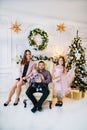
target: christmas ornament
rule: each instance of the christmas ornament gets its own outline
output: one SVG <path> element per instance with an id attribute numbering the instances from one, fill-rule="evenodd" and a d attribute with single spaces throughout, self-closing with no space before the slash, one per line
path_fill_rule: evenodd
<path id="1" fill-rule="evenodd" d="M 75 55 L 78 61 L 80 59 L 81 55 L 78 51 L 75 53 Z"/>
<path id="2" fill-rule="evenodd" d="M 57 31 L 64 32 L 65 31 L 65 27 L 64 23 L 62 24 L 57 25 Z"/>
<path id="3" fill-rule="evenodd" d="M 12 24 L 10 29 L 17 33 L 22 30 L 21 29 L 21 27 L 20 29 L 21 24 L 19 24 L 16 22 L 13 24 Z"/>

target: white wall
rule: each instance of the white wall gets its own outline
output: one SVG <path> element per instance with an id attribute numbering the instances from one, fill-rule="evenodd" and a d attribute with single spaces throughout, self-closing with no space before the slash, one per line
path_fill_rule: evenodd
<path id="1" fill-rule="evenodd" d="M 45 1 L 37 0 L 10 0 L 0 0 L 0 54 L 1 58 L 0 63 L 0 83 L 1 83 L 0 87 L 0 91 L 8 91 L 8 90 L 13 82 L 17 75 L 18 65 L 16 65 L 15 59 L 17 54 L 23 54 L 24 50 L 27 48 L 31 49 L 29 45 L 27 37 L 29 33 L 29 31 L 37 27 L 41 28 L 42 29 L 48 33 L 49 37 L 49 41 L 46 50 L 38 52 L 33 51 L 31 52 L 35 55 L 41 54 L 50 56 L 54 56 L 60 54 L 58 53 L 62 53 L 66 54 L 68 47 L 71 43 L 71 41 L 76 35 L 77 28 L 79 31 L 79 35 L 82 39 L 83 43 L 83 46 L 86 47 L 87 39 L 87 17 L 86 19 L 87 4 L 86 0 L 78 0 L 74 1 L 64 0 L 58 1 L 60 0 L 43 0 Z M 16 33 L 11 31 L 10 29 L 11 25 L 12 22 L 13 24 L 16 20 L 20 25 L 21 23 L 21 29 L 22 29 L 17 35 Z M 66 27 L 66 31 L 61 33 L 56 31 L 56 25 L 62 23 L 64 23 Z M 87 49 L 86 51 L 86 57 L 87 55 Z"/>

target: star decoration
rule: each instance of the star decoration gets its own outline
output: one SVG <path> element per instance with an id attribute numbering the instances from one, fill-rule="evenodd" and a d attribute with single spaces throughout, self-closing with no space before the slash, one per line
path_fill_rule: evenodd
<path id="1" fill-rule="evenodd" d="M 13 24 L 12 24 L 10 29 L 17 33 L 22 30 L 21 29 L 21 27 L 20 29 L 21 24 L 19 24 L 16 22 Z"/>
<path id="2" fill-rule="evenodd" d="M 57 31 L 60 31 L 61 32 L 65 31 L 65 27 L 64 23 L 62 24 L 57 25 Z"/>

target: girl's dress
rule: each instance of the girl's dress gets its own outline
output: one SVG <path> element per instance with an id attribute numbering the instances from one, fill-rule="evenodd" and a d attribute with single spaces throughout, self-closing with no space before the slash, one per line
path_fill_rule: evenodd
<path id="1" fill-rule="evenodd" d="M 75 69 L 71 69 L 69 72 L 64 73 L 64 67 L 59 65 L 57 65 L 56 67 L 55 65 L 54 71 L 54 75 L 55 77 L 59 76 L 54 82 L 54 92 L 55 96 L 58 96 L 62 98 L 68 93 L 69 93 L 71 89 L 70 90 L 70 86 L 73 80 L 75 75 L 74 70 Z"/>

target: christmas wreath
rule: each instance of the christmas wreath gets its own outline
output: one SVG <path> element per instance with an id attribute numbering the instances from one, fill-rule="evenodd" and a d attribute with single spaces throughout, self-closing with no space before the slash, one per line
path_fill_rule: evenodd
<path id="1" fill-rule="evenodd" d="M 48 34 L 44 31 L 38 28 L 35 29 L 30 31 L 28 38 L 30 46 L 34 46 L 34 50 L 43 50 L 47 47 L 48 39 Z M 41 41 L 37 42 L 39 41 L 36 41 L 35 37 L 38 36 L 39 36 L 39 39 L 41 36 Z"/>

